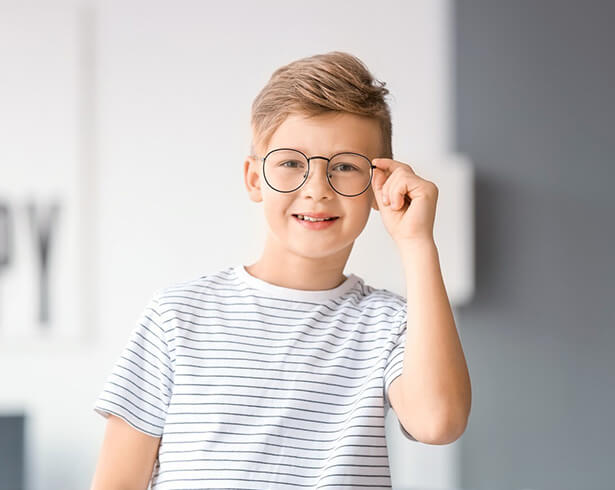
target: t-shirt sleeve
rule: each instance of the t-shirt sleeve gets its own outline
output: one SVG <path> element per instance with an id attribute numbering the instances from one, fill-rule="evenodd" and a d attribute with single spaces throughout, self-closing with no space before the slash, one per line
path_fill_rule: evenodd
<path id="1" fill-rule="evenodd" d="M 407 322 L 407 303 L 404 301 L 398 312 L 394 316 L 392 321 L 393 325 L 391 341 L 392 347 L 389 353 L 384 371 L 384 389 L 385 403 L 391 406 L 388 394 L 389 388 L 393 380 L 402 374 L 403 370 L 403 363 L 407 330 L 406 326 Z M 414 437 L 406 431 L 400 421 L 399 426 L 404 436 L 409 440 L 416 441 Z"/>
<path id="2" fill-rule="evenodd" d="M 159 295 L 155 292 L 138 319 L 120 356 L 107 379 L 101 392 L 94 405 L 94 410 L 105 418 L 112 414 L 120 417 L 136 429 L 149 435 L 157 437 L 161 436 L 172 391 L 173 381 L 173 370 L 166 334 L 161 320 L 159 308 Z"/>

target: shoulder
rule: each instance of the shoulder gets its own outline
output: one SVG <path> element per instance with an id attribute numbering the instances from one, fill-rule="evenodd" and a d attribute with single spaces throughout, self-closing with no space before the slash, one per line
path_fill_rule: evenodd
<path id="1" fill-rule="evenodd" d="M 343 300 L 332 302 L 332 306 L 337 310 L 354 318 L 358 318 L 363 322 L 372 325 L 380 325 L 384 322 L 397 327 L 404 323 L 406 318 L 407 304 L 405 297 L 391 290 L 384 288 L 375 287 L 366 283 L 364 279 L 357 275 L 358 279 L 351 292 L 344 296 Z"/>
<path id="2" fill-rule="evenodd" d="M 177 333 L 177 327 L 199 322 L 208 311 L 214 310 L 219 306 L 216 304 L 232 301 L 241 286 L 231 266 L 188 279 L 168 284 L 153 291 L 142 315 L 144 317 L 150 316 L 160 327 L 169 340 Z"/>
<path id="3" fill-rule="evenodd" d="M 164 286 L 154 291 L 152 295 L 152 300 L 159 304 L 180 297 L 198 297 L 217 292 L 226 291 L 232 291 L 240 287 L 240 283 L 233 271 L 233 266 L 228 266 L 205 274 L 182 281 L 178 281 Z"/>
<path id="4" fill-rule="evenodd" d="M 407 302 L 405 297 L 395 292 L 388 289 L 375 287 L 367 284 L 361 279 L 360 284 L 361 295 L 359 299 L 363 306 L 387 306 L 396 312 L 406 311 Z"/>
<path id="5" fill-rule="evenodd" d="M 147 304 L 145 310 L 158 316 L 159 321 L 168 326 L 167 322 L 176 318 L 178 314 L 189 315 L 195 315 L 204 310 L 208 304 L 230 301 L 240 293 L 243 286 L 234 273 L 233 267 L 229 266 L 189 279 L 168 284 L 153 291 Z"/>

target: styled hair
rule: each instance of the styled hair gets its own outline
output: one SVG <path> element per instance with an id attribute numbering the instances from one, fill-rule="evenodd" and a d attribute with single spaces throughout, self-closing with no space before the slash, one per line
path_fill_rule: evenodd
<path id="1" fill-rule="evenodd" d="M 296 60 L 275 70 L 267 83 L 253 101 L 251 114 L 252 138 L 250 151 L 253 156 L 257 146 L 265 148 L 273 134 L 289 115 L 299 113 L 309 117 L 334 112 L 343 112 L 371 118 L 378 121 L 381 129 L 381 153 L 379 157 L 392 158 L 392 127 L 390 109 L 384 97 L 390 92 L 385 87 L 386 83 L 375 79 L 361 60 L 347 52 L 333 51 Z"/>

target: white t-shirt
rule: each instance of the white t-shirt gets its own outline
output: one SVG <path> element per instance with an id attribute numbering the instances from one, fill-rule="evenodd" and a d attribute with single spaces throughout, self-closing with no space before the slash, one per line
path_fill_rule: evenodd
<path id="1" fill-rule="evenodd" d="M 300 487 L 307 488 L 342 487 L 391 488 L 384 420 L 390 405 L 387 394 L 391 381 L 402 373 L 406 325 L 406 299 L 388 290 L 373 288 L 353 273 L 335 289 L 314 291 L 291 289 L 268 283 L 249 274 L 242 265 L 234 265 L 188 282 L 180 283 L 157 291 L 143 311 L 93 408 L 103 416 L 118 415 L 139 431 L 162 439 L 151 479 L 151 489 L 237 488 L 252 489 Z M 400 426 L 407 438 L 414 439 Z"/>

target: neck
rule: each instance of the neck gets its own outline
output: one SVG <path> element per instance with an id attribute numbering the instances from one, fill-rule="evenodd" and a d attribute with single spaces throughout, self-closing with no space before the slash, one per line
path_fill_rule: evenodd
<path id="1" fill-rule="evenodd" d="M 348 278 L 342 273 L 353 245 L 341 250 L 330 256 L 316 258 L 303 256 L 291 253 L 287 250 L 281 251 L 272 246 L 271 240 L 268 240 L 264 252 L 258 261 L 251 265 L 246 267 L 247 272 L 253 276 L 272 284 L 283 287 L 301 290 L 326 290 L 338 287 Z"/>

